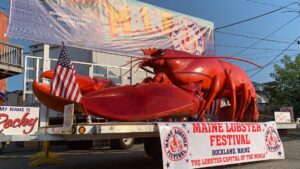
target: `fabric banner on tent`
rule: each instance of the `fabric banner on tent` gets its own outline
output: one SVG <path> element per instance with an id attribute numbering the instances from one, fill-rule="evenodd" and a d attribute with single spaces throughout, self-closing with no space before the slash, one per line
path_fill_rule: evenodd
<path id="1" fill-rule="evenodd" d="M 151 47 L 162 48 L 171 48 L 187 52 L 198 55 L 210 55 L 214 54 L 213 23 L 208 21 L 167 10 L 133 0 L 36 0 L 11 0 L 11 5 L 8 35 L 13 38 L 53 44 L 60 44 L 63 40 L 66 45 L 70 46 L 99 51 L 108 51 L 115 53 L 131 56 L 141 56 L 142 52 L 139 50 Z"/>
<path id="2" fill-rule="evenodd" d="M 185 169 L 200 168 L 248 162 L 275 159 L 284 159 L 284 151 L 282 143 L 279 136 L 275 122 L 253 123 L 225 122 L 196 122 L 176 123 L 158 123 L 162 148 L 163 164 L 163 169 Z"/>

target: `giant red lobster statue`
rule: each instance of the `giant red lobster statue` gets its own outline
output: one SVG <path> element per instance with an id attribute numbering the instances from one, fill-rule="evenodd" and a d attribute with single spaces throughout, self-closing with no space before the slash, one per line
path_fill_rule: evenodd
<path id="1" fill-rule="evenodd" d="M 143 54 L 150 56 L 145 58 L 139 58 L 135 60 L 141 69 L 154 74 L 154 78 L 148 77 L 141 83 L 134 85 L 116 86 L 109 80 L 77 76 L 78 83 L 83 96 L 79 103 L 86 115 L 90 114 L 109 119 L 123 121 L 150 120 L 161 118 L 174 118 L 191 117 L 196 120 L 200 120 L 205 121 L 205 114 L 215 99 L 226 99 L 230 101 L 230 105 L 222 108 L 218 113 L 219 121 L 258 121 L 258 112 L 256 104 L 256 95 L 255 90 L 250 80 L 245 72 L 238 66 L 221 59 L 232 59 L 244 61 L 259 66 L 254 63 L 242 59 L 224 56 L 195 56 L 185 52 L 168 49 L 146 49 Z M 62 111 L 64 105 L 71 103 L 70 101 L 54 96 L 50 95 L 50 87 L 35 81 L 33 85 L 33 90 L 38 99 L 48 107 L 58 111 Z M 52 79 L 54 74 L 53 71 L 46 71 L 40 77 Z M 152 68 L 152 71 L 146 68 Z"/>

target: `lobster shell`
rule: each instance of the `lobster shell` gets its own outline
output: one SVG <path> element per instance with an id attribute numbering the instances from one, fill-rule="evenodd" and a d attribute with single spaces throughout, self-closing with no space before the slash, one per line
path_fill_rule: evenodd
<path id="1" fill-rule="evenodd" d="M 187 116 L 192 115 L 196 113 L 200 104 L 198 99 L 191 93 L 185 91 L 179 88 L 174 85 L 160 84 L 156 83 L 149 83 L 147 84 L 139 84 L 132 86 L 126 86 L 109 88 L 97 91 L 83 96 L 80 103 L 87 112 L 94 115 L 114 120 L 129 121 L 147 120 L 154 119 L 161 117 L 176 116 Z"/>

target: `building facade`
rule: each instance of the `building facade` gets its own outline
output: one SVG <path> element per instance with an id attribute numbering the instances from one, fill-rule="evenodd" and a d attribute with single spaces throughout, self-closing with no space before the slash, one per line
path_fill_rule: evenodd
<path id="1" fill-rule="evenodd" d="M 6 35 L 8 24 L 8 17 L 4 12 L 0 11 L 0 41 L 6 42 L 8 41 L 8 37 L 7 39 Z M 0 92 L 5 93 L 6 89 L 7 81 L 7 79 L 3 79 L 1 80 L 0 81 Z M 3 52 L 3 47 L 2 49 L 0 47 L 0 51 L 1 53 L 1 49 Z"/>

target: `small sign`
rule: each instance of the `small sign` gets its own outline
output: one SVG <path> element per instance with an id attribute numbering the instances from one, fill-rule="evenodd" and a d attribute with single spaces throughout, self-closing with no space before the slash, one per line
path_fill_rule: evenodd
<path id="1" fill-rule="evenodd" d="M 5 106 L 0 106 L 0 134 L 7 135 L 31 135 L 35 134 L 38 130 L 39 114 L 39 107 L 25 107 Z"/>
<path id="2" fill-rule="evenodd" d="M 275 122 L 256 123 L 228 122 L 187 122 L 173 123 L 158 123 L 160 135 L 164 169 L 177 169 L 182 168 L 186 169 L 203 168 L 217 166 L 222 166 L 230 164 L 251 162 L 256 161 L 276 159 L 284 159 L 284 151 L 282 143 L 279 136 Z"/>
<path id="3" fill-rule="evenodd" d="M 291 120 L 291 113 L 289 112 L 285 112 L 281 111 L 283 112 L 274 112 L 275 120 L 276 123 L 289 123 L 293 122 Z"/>
<path id="4" fill-rule="evenodd" d="M 72 132 L 73 121 L 74 113 L 74 104 L 69 104 L 70 105 L 66 105 L 64 108 L 64 116 L 63 131 L 64 134 L 71 134 Z"/>
<path id="5" fill-rule="evenodd" d="M 294 122 L 294 114 L 293 107 L 281 107 L 280 110 L 282 112 L 290 112 L 292 122 Z"/>

